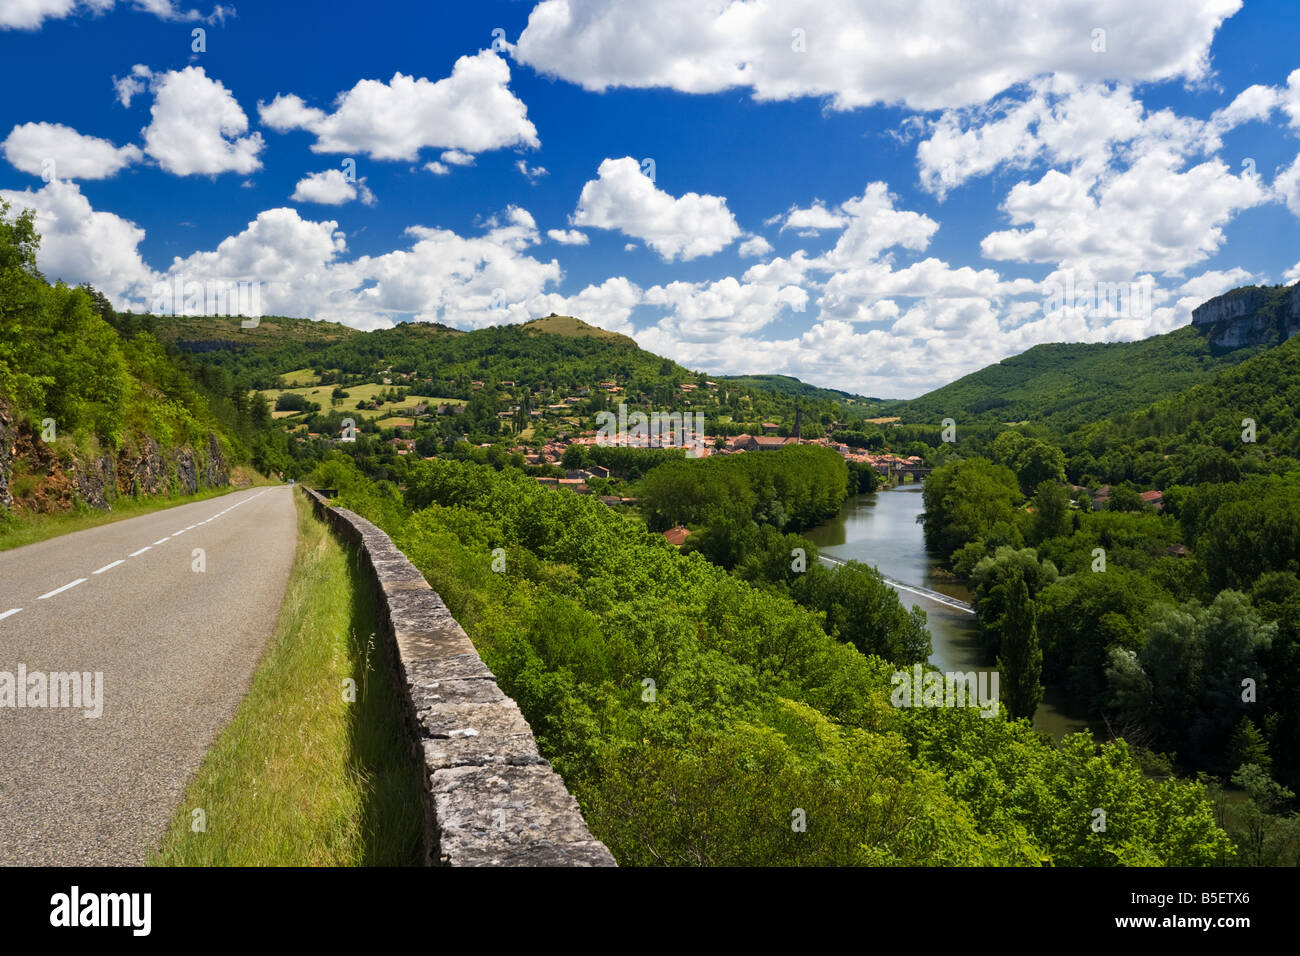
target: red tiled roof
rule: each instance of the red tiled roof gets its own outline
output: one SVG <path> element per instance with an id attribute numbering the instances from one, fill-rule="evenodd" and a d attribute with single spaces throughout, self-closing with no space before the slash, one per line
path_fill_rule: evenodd
<path id="1" fill-rule="evenodd" d="M 666 540 L 671 544 L 679 547 L 692 532 L 684 526 L 676 526 L 663 533 Z"/>

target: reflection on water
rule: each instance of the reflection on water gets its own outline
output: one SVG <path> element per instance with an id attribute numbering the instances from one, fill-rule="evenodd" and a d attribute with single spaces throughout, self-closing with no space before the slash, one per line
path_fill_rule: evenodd
<path id="1" fill-rule="evenodd" d="M 938 561 L 925 549 L 922 527 L 918 519 L 923 510 L 921 484 L 904 484 L 895 488 L 849 498 L 837 517 L 804 533 L 827 557 L 858 561 L 874 566 L 883 574 L 901 582 L 919 585 L 969 602 L 970 592 L 940 574 Z M 905 606 L 919 605 L 926 613 L 932 640 L 931 662 L 943 671 L 989 671 L 996 669 L 983 659 L 978 621 L 974 616 L 914 594 L 900 594 Z M 1056 737 L 1089 727 L 1082 714 L 1070 712 L 1062 694 L 1049 687 L 1035 717 L 1035 727 Z"/>

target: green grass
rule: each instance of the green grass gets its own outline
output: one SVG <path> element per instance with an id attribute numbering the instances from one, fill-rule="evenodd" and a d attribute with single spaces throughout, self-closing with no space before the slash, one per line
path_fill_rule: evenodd
<path id="1" fill-rule="evenodd" d="M 412 865 L 420 863 L 422 816 L 419 768 L 407 749 L 385 641 L 373 636 L 377 629 L 372 596 L 354 551 L 341 545 L 312 514 L 303 496 L 297 495 L 299 541 L 293 569 L 275 629 L 248 693 L 233 718 L 214 743 L 181 802 L 151 865 L 296 866 Z M 205 810 L 206 831 L 192 832 L 193 809 Z M 356 681 L 356 703 L 344 701 L 343 681 Z"/>
<path id="2" fill-rule="evenodd" d="M 368 419 L 389 415 L 408 409 L 421 401 L 432 406 L 443 405 L 467 405 L 466 400 L 460 399 L 409 394 L 398 402 L 387 402 L 376 409 L 357 409 L 359 402 L 371 400 L 397 386 L 374 383 L 345 386 L 348 397 L 336 406 L 331 403 L 332 385 L 309 385 L 290 388 L 261 390 L 273 409 L 276 401 L 281 394 L 289 393 L 302 396 L 321 405 L 321 412 L 325 414 L 332 412 Z M 303 413 L 273 412 L 275 419 L 287 418 Z"/>
<path id="3" fill-rule="evenodd" d="M 11 514 L 0 517 L 0 552 L 71 533 L 135 517 L 184 504 L 216 498 L 249 487 L 280 484 L 257 474 L 248 469 L 252 483 L 239 488 L 231 486 L 205 489 L 193 495 L 174 497 L 153 496 L 137 498 L 119 498 L 112 503 L 112 511 L 100 511 L 84 504 L 70 512 L 58 514 Z"/>

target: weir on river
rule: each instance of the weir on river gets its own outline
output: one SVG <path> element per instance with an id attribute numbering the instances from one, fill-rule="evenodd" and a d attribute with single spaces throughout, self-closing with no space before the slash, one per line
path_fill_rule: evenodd
<path id="1" fill-rule="evenodd" d="M 896 580 L 882 573 L 881 577 L 885 582 L 896 590 L 913 593 L 935 602 L 968 614 L 976 614 L 975 609 L 968 603 L 937 591 L 914 584 L 910 584 Z M 824 555 L 817 555 L 820 559 L 836 565 L 845 565 L 847 562 Z"/>

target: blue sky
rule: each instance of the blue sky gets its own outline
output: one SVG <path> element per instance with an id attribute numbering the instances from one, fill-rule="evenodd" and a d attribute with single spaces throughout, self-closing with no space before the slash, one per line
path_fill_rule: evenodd
<path id="1" fill-rule="evenodd" d="M 0 4 L 0 72 L 10 93 L 0 110 L 0 197 L 37 211 L 47 276 L 97 285 L 122 308 L 181 309 L 157 291 L 184 283 L 258 282 L 265 312 L 338 320 L 365 329 L 424 319 L 468 329 L 562 311 L 633 336 L 645 347 L 711 373 L 779 372 L 873 396 L 910 397 L 1040 342 L 1131 340 L 1186 325 L 1195 304 L 1239 284 L 1300 280 L 1300 10 L 1294 3 L 1217 0 L 1047 0 L 1003 4 L 993 19 L 956 0 L 731 2 L 288 3 L 187 4 L 179 0 L 6 0 Z"/>

